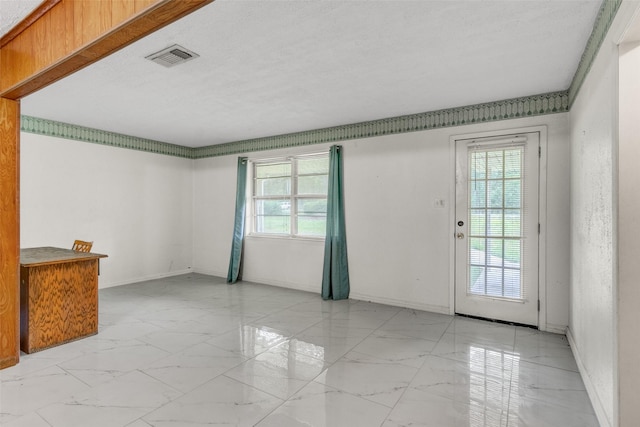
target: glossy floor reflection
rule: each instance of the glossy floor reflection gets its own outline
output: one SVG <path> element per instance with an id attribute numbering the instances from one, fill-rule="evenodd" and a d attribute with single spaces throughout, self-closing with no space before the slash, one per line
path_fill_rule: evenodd
<path id="1" fill-rule="evenodd" d="M 228 286 L 221 278 L 193 274 L 100 290 L 100 334 L 31 355 L 23 355 L 19 365 L 0 371 L 0 425 L 8 427 L 100 427 L 184 427 L 222 425 L 255 426 L 367 426 L 410 426 L 585 427 L 598 425 L 565 337 L 528 329 L 353 300 L 324 302 L 319 295 L 250 283 Z"/>

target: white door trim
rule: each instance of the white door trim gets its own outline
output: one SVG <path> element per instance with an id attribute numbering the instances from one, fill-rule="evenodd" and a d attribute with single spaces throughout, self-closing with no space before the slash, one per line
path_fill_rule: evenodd
<path id="1" fill-rule="evenodd" d="M 539 161 L 539 196 L 538 215 L 541 228 L 539 237 L 538 254 L 538 292 L 540 303 L 540 310 L 538 314 L 538 326 L 540 330 L 547 331 L 547 307 L 546 298 L 547 294 L 546 267 L 547 186 L 547 174 L 548 130 L 546 125 L 502 129 L 498 130 L 451 135 L 449 139 L 450 162 L 451 168 L 449 200 L 456 200 L 456 184 L 455 180 L 456 166 L 456 140 L 493 137 L 498 138 L 519 133 L 539 132 L 541 155 Z M 455 226 L 456 217 L 455 203 L 449 203 L 449 210 L 449 257 L 450 261 L 449 272 L 449 314 L 455 314 Z"/>

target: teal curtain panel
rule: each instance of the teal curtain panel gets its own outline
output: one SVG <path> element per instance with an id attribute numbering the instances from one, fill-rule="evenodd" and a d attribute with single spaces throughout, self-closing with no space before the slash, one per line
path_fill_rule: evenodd
<path id="1" fill-rule="evenodd" d="M 337 300 L 348 298 L 350 289 L 349 279 L 345 225 L 343 186 L 342 146 L 334 145 L 330 150 L 329 167 L 326 234 L 321 298 Z"/>
<path id="2" fill-rule="evenodd" d="M 236 193 L 235 214 L 232 245 L 230 260 L 227 278 L 227 283 L 236 283 L 240 274 L 240 270 L 242 258 L 245 222 L 246 200 L 246 190 L 247 174 L 248 158 L 239 156 L 237 168 L 237 184 Z"/>

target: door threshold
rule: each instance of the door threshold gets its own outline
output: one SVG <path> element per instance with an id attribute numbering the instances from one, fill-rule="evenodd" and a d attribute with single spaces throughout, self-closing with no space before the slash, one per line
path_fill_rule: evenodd
<path id="1" fill-rule="evenodd" d="M 508 321 L 497 319 L 483 317 L 458 313 L 455 313 L 456 316 L 485 321 L 509 325 L 529 328 L 539 330 L 538 326 L 525 324 L 521 323 Z"/>

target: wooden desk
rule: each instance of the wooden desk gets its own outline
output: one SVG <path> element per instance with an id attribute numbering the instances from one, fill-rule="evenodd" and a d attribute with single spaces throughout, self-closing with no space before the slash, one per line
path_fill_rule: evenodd
<path id="1" fill-rule="evenodd" d="M 91 335 L 98 334 L 98 281 L 99 259 L 108 255 L 78 252 L 71 250 L 52 247 L 20 249 L 20 345 L 22 352 L 31 353 Z"/>

